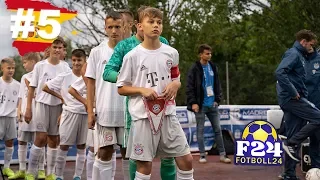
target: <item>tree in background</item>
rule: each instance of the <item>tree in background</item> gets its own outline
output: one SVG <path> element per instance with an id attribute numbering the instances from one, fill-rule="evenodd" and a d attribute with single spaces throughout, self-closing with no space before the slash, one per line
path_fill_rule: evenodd
<path id="1" fill-rule="evenodd" d="M 179 51 L 182 87 L 178 94 L 177 105 L 185 105 L 186 98 L 185 94 L 186 74 L 192 63 L 197 60 L 197 49 L 198 45 L 206 43 L 213 47 L 213 54 L 212 61 L 218 64 L 222 84 L 224 99 L 223 103 L 226 103 L 226 62 L 229 61 L 230 104 L 277 104 L 275 86 L 276 81 L 274 76 L 274 72 L 285 50 L 291 47 L 294 41 L 294 34 L 301 29 L 310 29 L 317 33 L 319 32 L 320 12 L 320 2 L 311 0 L 239 0 L 200 0 L 196 1 L 190 0 L 134 0 L 121 0 L 117 1 L 105 0 L 94 0 L 90 1 L 80 0 L 62 0 L 65 7 L 78 10 L 79 16 L 66 28 L 69 32 L 75 29 L 79 32 L 78 38 L 71 38 L 77 47 L 84 48 L 89 53 L 92 47 L 96 46 L 105 38 L 104 31 L 104 24 L 105 12 L 110 9 L 128 8 L 134 12 L 142 5 L 148 5 L 156 7 L 162 10 L 164 14 L 164 27 L 163 36 L 168 39 L 171 45 Z"/>

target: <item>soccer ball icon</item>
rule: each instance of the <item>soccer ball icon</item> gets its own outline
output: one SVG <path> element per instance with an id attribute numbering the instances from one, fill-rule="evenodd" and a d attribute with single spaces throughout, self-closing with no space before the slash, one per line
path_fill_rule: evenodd
<path id="1" fill-rule="evenodd" d="M 275 128 L 270 123 L 266 121 L 258 120 L 259 121 L 254 121 L 248 124 L 245 128 L 243 132 L 242 137 L 243 140 L 254 141 L 260 141 L 264 143 L 268 141 L 269 142 L 274 142 L 278 140 L 277 134 Z"/>
<path id="2" fill-rule="evenodd" d="M 306 180 L 319 180 L 320 178 L 320 169 L 316 168 L 313 168 L 309 170 L 308 171 L 306 174 L 306 178 L 305 176 Z"/>

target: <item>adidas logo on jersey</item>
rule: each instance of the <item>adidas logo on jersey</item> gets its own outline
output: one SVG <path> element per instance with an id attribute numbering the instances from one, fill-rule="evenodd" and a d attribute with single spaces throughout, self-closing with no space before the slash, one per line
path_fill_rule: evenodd
<path id="1" fill-rule="evenodd" d="M 48 74 L 46 73 L 44 73 L 44 76 L 48 76 Z"/>
<path id="2" fill-rule="evenodd" d="M 148 69 L 143 65 L 142 66 L 140 70 L 141 71 Z"/>
<path id="3" fill-rule="evenodd" d="M 107 61 L 105 60 L 101 63 L 103 64 L 107 64 Z"/>

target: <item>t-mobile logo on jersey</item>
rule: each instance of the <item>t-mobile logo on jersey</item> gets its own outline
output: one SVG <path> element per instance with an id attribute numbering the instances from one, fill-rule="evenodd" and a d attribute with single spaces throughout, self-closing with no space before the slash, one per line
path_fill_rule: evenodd
<path id="1" fill-rule="evenodd" d="M 152 72 L 147 74 L 146 74 L 148 81 L 148 83 L 151 83 L 151 87 L 154 87 L 158 85 L 154 84 L 158 81 L 157 72 Z"/>
<path id="2" fill-rule="evenodd" d="M 6 96 L 5 95 L 1 95 L 0 98 L 0 103 L 2 103 L 6 100 Z"/>

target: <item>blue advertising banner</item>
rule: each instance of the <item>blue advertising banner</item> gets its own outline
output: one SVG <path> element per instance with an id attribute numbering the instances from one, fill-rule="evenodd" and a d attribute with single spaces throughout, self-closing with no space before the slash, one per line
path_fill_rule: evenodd
<path id="1" fill-rule="evenodd" d="M 221 129 L 227 129 L 231 131 L 236 139 L 239 139 L 244 128 L 247 123 L 255 120 L 267 120 L 267 111 L 271 109 L 272 110 L 279 110 L 280 106 L 264 105 L 255 106 L 251 105 L 220 105 L 219 110 L 221 125 Z M 198 144 L 196 134 L 196 121 L 195 116 L 193 112 L 187 110 L 186 106 L 178 106 L 176 111 L 177 117 L 180 122 L 189 144 L 192 152 L 198 152 Z M 210 150 L 214 142 L 214 134 L 210 123 L 206 117 L 205 127 L 204 131 L 205 149 Z M 14 147 L 13 164 L 18 162 L 18 143 L 16 139 L 14 142 Z M 76 147 L 74 146 L 70 148 L 68 155 L 68 160 L 75 160 L 76 154 Z M 3 156 L 5 147 L 3 141 L 0 141 L 0 163 L 3 163 Z M 31 146 L 29 143 L 28 148 L 28 153 Z"/>

